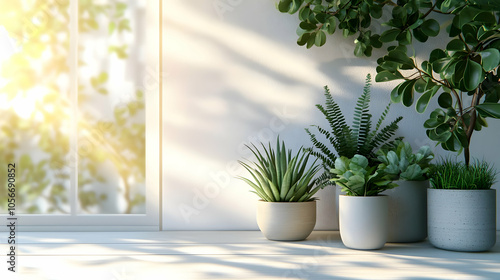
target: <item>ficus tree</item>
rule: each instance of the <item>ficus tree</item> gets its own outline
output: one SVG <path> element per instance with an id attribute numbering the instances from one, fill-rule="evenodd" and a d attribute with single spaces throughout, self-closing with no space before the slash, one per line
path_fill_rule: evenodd
<path id="1" fill-rule="evenodd" d="M 439 107 L 431 112 L 429 118 L 424 124 L 428 137 L 442 146 L 445 150 L 464 153 L 465 162 L 468 166 L 470 159 L 470 145 L 473 133 L 487 126 L 487 118 L 500 118 L 500 87 L 498 70 L 500 63 L 500 1 L 492 0 L 282 0 L 277 3 L 277 7 L 280 12 L 293 14 L 298 13 L 300 23 L 297 32 L 299 37 L 297 43 L 308 48 L 325 45 L 327 35 L 342 29 L 343 37 L 354 37 L 354 55 L 359 56 L 371 56 L 373 49 L 388 45 L 386 54 L 378 59 L 376 82 L 383 82 L 397 80 L 402 81 L 390 92 L 391 100 L 409 107 L 414 106 L 417 112 L 424 113 L 432 99 L 437 99 Z M 432 51 L 427 59 L 418 64 L 414 43 L 423 42 L 440 34 L 443 28 L 449 37 L 443 41 L 442 47 Z M 372 23 L 381 19 L 385 12 L 390 20 L 380 23 L 387 27 L 382 31 Z"/>

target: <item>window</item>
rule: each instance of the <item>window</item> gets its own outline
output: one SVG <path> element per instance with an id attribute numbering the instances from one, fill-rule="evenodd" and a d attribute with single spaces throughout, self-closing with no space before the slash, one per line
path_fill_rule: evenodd
<path id="1" fill-rule="evenodd" d="M 3 117 L 0 121 L 0 169 L 0 208 L 3 221 L 7 218 L 7 165 L 13 162 L 16 166 L 16 213 L 20 230 L 127 230 L 134 229 L 157 230 L 159 225 L 159 113 L 160 68 L 159 63 L 159 1 L 134 0 L 50 1 L 13 1 L 1 0 L 0 23 L 0 109 Z"/>

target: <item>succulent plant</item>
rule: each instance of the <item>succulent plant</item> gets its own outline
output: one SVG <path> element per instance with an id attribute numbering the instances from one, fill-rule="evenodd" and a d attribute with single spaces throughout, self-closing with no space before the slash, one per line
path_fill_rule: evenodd
<path id="1" fill-rule="evenodd" d="M 389 175 L 395 180 L 420 181 L 428 179 L 427 173 L 429 172 L 430 161 L 434 159 L 434 155 L 429 146 L 423 146 L 414 154 L 411 145 L 407 142 L 398 140 L 392 145 L 383 147 L 377 151 L 377 160 L 381 162 L 379 168 Z"/>
<path id="2" fill-rule="evenodd" d="M 286 149 L 284 141 L 280 146 L 279 137 L 274 151 L 269 142 L 268 149 L 261 143 L 264 152 L 260 152 L 255 145 L 247 146 L 250 150 L 257 158 L 257 162 L 253 162 L 252 166 L 244 162 L 239 161 L 247 170 L 253 178 L 253 180 L 239 176 L 238 178 L 244 181 L 254 189 L 252 192 L 256 194 L 263 200 L 269 202 L 300 202 L 314 200 L 313 195 L 322 187 L 318 186 L 314 187 L 316 182 L 315 175 L 320 169 L 320 165 L 315 165 L 316 160 L 307 168 L 310 154 L 301 147 L 295 156 L 292 156 L 292 151 Z"/>
<path id="3" fill-rule="evenodd" d="M 393 188 L 397 186 L 392 180 L 390 176 L 380 169 L 378 165 L 373 166 L 369 166 L 369 161 L 365 156 L 359 155 L 355 155 L 352 159 L 345 157 L 340 157 L 335 160 L 335 168 L 330 171 L 336 176 L 330 180 L 342 187 L 342 191 L 346 192 L 347 195 L 352 196 L 375 196 L 384 190 Z"/>

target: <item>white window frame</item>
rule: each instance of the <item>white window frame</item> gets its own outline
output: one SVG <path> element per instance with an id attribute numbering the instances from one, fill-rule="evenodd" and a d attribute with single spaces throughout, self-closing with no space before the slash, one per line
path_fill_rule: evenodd
<path id="1" fill-rule="evenodd" d="M 70 195 L 71 214 L 16 214 L 16 231 L 148 231 L 160 231 L 161 211 L 160 194 L 161 158 L 160 136 L 161 88 L 162 84 L 161 79 L 160 39 L 161 33 L 161 0 L 153 1 L 148 0 L 146 10 L 148 22 L 154 22 L 151 27 L 148 23 L 146 39 L 147 53 L 146 62 L 148 70 L 143 79 L 145 89 L 146 157 L 146 180 L 145 184 L 146 190 L 145 196 L 146 214 L 78 214 L 78 179 L 76 175 L 71 176 Z M 77 99 L 77 91 L 78 87 L 77 76 L 78 44 L 78 36 L 71 36 L 70 45 L 70 55 L 68 63 L 70 67 L 72 105 L 75 112 L 78 108 Z M 70 34 L 78 34 L 78 0 L 70 0 Z M 77 121 L 75 116 L 71 140 L 72 147 L 77 147 Z M 3 225 L 7 225 L 8 215 L 2 214 L 0 218 Z M 2 226 L 0 231 L 8 231 L 8 227 Z M 76 159 L 76 149 L 71 149 L 74 154 Z M 73 168 L 78 169 L 78 162 Z"/>

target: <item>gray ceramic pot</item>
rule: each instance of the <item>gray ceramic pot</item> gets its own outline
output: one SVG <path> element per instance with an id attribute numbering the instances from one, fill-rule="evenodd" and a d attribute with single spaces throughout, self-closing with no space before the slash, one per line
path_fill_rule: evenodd
<path id="1" fill-rule="evenodd" d="M 492 248 L 496 242 L 496 189 L 480 190 L 458 190 L 436 189 L 428 189 L 428 235 L 430 243 L 437 248 L 456 251 L 468 251 L 473 252 L 486 251 Z"/>
<path id="2" fill-rule="evenodd" d="M 267 239 L 281 241 L 294 241 L 306 239 L 310 234 L 314 228 L 316 221 L 316 201 L 300 202 L 267 202 L 260 200 L 257 205 L 257 222 L 260 229 Z"/>
<path id="3" fill-rule="evenodd" d="M 368 250 L 379 249 L 383 247 L 387 239 L 388 217 L 388 197 L 384 195 L 372 196 L 353 196 L 341 195 L 339 198 L 339 225 L 341 238 L 344 245 L 349 248 Z"/>
<path id="4" fill-rule="evenodd" d="M 398 187 L 384 191 L 382 194 L 387 195 L 389 200 L 389 224 L 387 242 L 418 242 L 424 240 L 427 236 L 427 190 L 429 185 L 429 181 L 407 181 L 401 180 L 393 182 L 399 185 Z"/>

